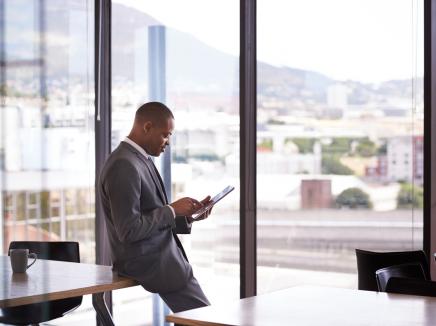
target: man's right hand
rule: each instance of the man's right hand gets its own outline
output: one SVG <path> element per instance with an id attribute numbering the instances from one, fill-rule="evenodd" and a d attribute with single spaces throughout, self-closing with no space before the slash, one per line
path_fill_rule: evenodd
<path id="1" fill-rule="evenodd" d="M 190 216 L 202 207 L 203 207 L 203 204 L 197 200 L 189 197 L 184 197 L 170 204 L 170 205 L 174 209 L 176 216 Z"/>

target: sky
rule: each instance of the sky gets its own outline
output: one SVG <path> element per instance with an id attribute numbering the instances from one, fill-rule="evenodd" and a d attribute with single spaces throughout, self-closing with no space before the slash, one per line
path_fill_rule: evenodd
<path id="1" fill-rule="evenodd" d="M 258 60 L 277 66 L 286 66 L 319 72 L 338 80 L 350 79 L 365 82 L 379 82 L 392 79 L 405 79 L 423 75 L 423 0 L 257 0 L 257 52 Z M 193 35 L 205 43 L 227 53 L 235 55 L 239 55 L 239 0 L 113 0 L 147 13 L 168 26 Z"/>

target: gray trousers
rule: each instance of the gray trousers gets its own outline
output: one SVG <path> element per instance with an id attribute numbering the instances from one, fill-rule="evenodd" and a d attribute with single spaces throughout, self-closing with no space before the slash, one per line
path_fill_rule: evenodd
<path id="1" fill-rule="evenodd" d="M 171 292 L 163 294 L 159 294 L 162 299 L 167 305 L 174 313 L 210 305 L 210 303 L 203 292 L 197 280 L 193 276 L 184 289 L 175 292 Z"/>

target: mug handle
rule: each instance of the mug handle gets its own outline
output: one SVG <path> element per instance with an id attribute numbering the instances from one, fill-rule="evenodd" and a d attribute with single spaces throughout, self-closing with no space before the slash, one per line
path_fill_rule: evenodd
<path id="1" fill-rule="evenodd" d="M 32 258 L 34 259 L 32 263 L 27 266 L 28 269 L 30 267 L 36 262 L 37 258 L 37 254 L 35 253 L 29 253 L 28 257 Z"/>

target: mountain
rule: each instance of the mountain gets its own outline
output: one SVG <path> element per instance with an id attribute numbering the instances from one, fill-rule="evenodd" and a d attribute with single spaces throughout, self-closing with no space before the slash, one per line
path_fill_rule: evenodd
<path id="1" fill-rule="evenodd" d="M 239 58 L 228 54 L 203 43 L 192 35 L 170 28 L 166 28 L 166 86 L 169 93 L 194 95 L 209 97 L 233 97 L 237 99 L 239 86 L 239 78 L 238 74 Z M 45 41 L 46 45 L 46 72 L 49 85 L 58 85 L 53 87 L 67 87 L 76 81 L 82 83 L 87 80 L 92 84 L 94 68 L 93 51 L 94 40 L 92 7 L 86 8 L 84 1 L 72 0 L 65 2 L 47 0 Z M 376 84 L 362 83 L 355 81 L 338 81 L 316 72 L 287 67 L 279 67 L 258 61 L 258 94 L 260 100 L 271 100 L 285 103 L 298 103 L 304 107 L 316 104 L 326 104 L 328 86 L 340 83 L 348 88 L 348 103 L 359 105 L 369 102 L 384 103 L 390 98 L 411 99 L 413 93 L 422 94 L 422 78 L 416 81 L 416 88 L 412 87 L 411 80 L 394 80 Z M 114 88 L 137 83 L 147 84 L 148 76 L 148 33 L 150 26 L 162 25 L 157 19 L 132 8 L 112 3 L 112 82 Z M 34 31 L 33 43 L 37 44 L 39 36 L 31 20 L 14 13 L 18 21 L 8 22 L 8 30 L 17 35 L 18 42 L 7 41 L 8 58 L 21 58 L 25 55 L 38 58 L 38 46 L 31 46 L 33 53 L 29 55 L 29 46 L 23 46 L 27 33 L 18 34 L 20 30 Z M 25 11 L 23 7 L 18 6 L 14 9 L 10 7 L 11 12 Z"/>
<path id="2" fill-rule="evenodd" d="M 168 27 L 166 33 L 167 61 L 167 90 L 175 92 L 202 93 L 213 95 L 226 94 L 230 92 L 237 95 L 239 87 L 238 69 L 239 65 L 239 58 L 225 53 L 205 44 L 193 36 Z M 338 81 L 317 72 L 287 67 L 278 67 L 262 62 L 258 62 L 257 70 L 258 94 L 261 98 L 271 98 L 286 102 L 299 102 L 308 104 L 319 103 L 326 103 L 327 91 L 328 87 L 334 84 L 344 84 L 349 91 L 348 98 L 349 104 L 361 105 L 371 101 L 382 103 L 386 102 L 388 98 L 411 98 L 413 90 L 411 80 L 397 80 L 387 81 L 379 84 L 363 83 L 351 80 L 345 81 Z M 156 19 L 134 9 L 115 4 L 112 9 L 118 13 L 114 18 L 112 35 L 113 39 L 113 74 L 133 81 L 135 73 L 135 54 L 141 46 L 146 56 L 144 44 L 136 43 L 132 35 L 142 32 L 149 26 L 159 24 Z M 422 78 L 417 79 L 415 92 L 422 95 Z"/>
<path id="3" fill-rule="evenodd" d="M 226 94 L 230 92 L 237 94 L 239 87 L 239 58 L 225 53 L 203 43 L 193 36 L 168 27 L 166 31 L 167 63 L 167 91 L 188 92 L 207 92 L 213 94 Z M 112 45 L 113 71 L 114 75 L 123 80 L 135 80 L 135 66 L 138 66 L 138 58 L 144 58 L 147 54 L 144 45 L 137 42 L 139 35 L 143 35 L 142 39 L 146 42 L 146 33 L 144 29 L 156 23 L 155 19 L 134 9 L 115 4 L 113 8 L 114 14 L 113 26 L 118 26 L 112 30 Z M 258 66 L 258 92 L 267 96 L 280 98 L 311 97 L 321 102 L 325 98 L 325 88 L 334 82 L 329 78 L 319 73 L 284 67 L 276 67 L 259 61 Z M 144 65 L 139 62 L 139 66 L 144 70 Z M 143 56 L 137 56 L 142 50 Z"/>
<path id="4" fill-rule="evenodd" d="M 325 102 L 326 94 L 326 90 L 328 86 L 334 83 L 334 81 L 326 76 L 316 72 L 309 71 L 287 67 L 278 67 L 267 64 L 266 63 L 258 62 L 257 71 L 258 75 L 257 79 L 258 85 L 258 94 L 264 97 L 275 98 L 284 101 L 292 101 L 299 100 L 304 101 L 308 99 L 315 102 Z"/>

